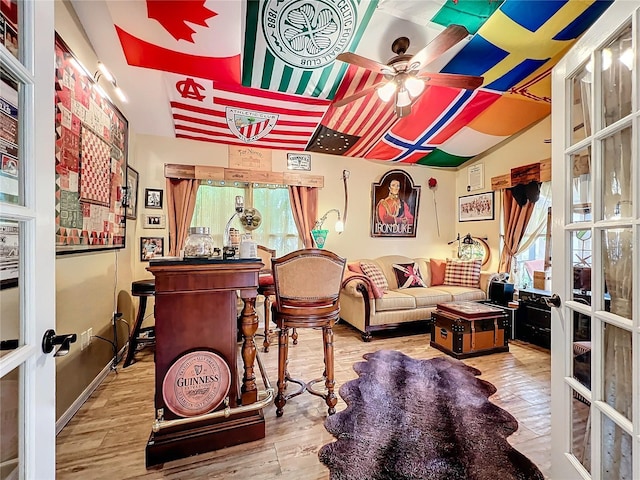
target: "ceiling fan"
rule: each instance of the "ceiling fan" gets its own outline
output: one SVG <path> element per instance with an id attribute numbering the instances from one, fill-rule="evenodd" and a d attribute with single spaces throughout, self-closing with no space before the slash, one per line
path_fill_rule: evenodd
<path id="1" fill-rule="evenodd" d="M 468 32 L 465 27 L 458 25 L 450 25 L 433 39 L 428 45 L 413 56 L 406 53 L 411 41 L 406 37 L 397 38 L 393 43 L 391 48 L 395 55 L 385 65 L 376 61 L 351 52 L 340 53 L 336 58 L 341 61 L 384 75 L 385 80 L 337 101 L 332 104 L 336 107 L 341 107 L 375 91 L 382 100 L 386 102 L 395 96 L 395 105 L 397 117 L 404 117 L 411 113 L 411 105 L 424 90 L 425 85 L 445 86 L 472 90 L 481 86 L 484 78 L 480 76 L 449 74 L 421 71 L 427 65 L 467 36 Z"/>

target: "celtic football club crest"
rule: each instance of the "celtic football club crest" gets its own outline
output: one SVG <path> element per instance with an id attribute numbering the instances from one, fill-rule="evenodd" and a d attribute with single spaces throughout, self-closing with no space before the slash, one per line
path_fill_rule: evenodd
<path id="1" fill-rule="evenodd" d="M 264 5 L 262 12 L 262 23 L 265 39 L 272 54 L 293 67 L 305 69 L 316 69 L 324 67 L 334 61 L 337 55 L 346 50 L 356 32 L 357 22 L 357 11 L 353 0 L 268 0 Z"/>
<path id="2" fill-rule="evenodd" d="M 238 109 L 236 108 L 228 107 L 225 109 L 227 123 L 231 131 L 240 139 L 248 143 L 256 141 L 268 134 L 275 126 L 279 115 Z"/>

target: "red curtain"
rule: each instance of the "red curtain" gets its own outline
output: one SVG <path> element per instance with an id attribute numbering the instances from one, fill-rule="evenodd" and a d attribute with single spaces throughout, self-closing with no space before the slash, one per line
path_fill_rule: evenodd
<path id="1" fill-rule="evenodd" d="M 167 178 L 166 183 L 168 211 L 169 241 L 169 256 L 177 256 L 184 246 L 188 233 L 195 207 L 197 191 L 199 186 L 199 180 L 193 179 L 179 179 Z"/>
<path id="2" fill-rule="evenodd" d="M 289 191 L 290 201 L 294 219 L 299 233 L 300 238 L 304 244 L 304 248 L 313 248 L 313 240 L 311 232 L 317 218 L 318 192 L 316 187 L 294 186 L 289 186 Z"/>
<path id="3" fill-rule="evenodd" d="M 501 253 L 498 271 L 510 273 L 513 257 L 517 251 L 525 232 L 526 228 L 534 209 L 534 203 L 527 201 L 522 207 L 514 198 L 511 189 L 504 189 L 503 194 L 504 228 L 505 235 L 504 238 L 504 246 Z"/>

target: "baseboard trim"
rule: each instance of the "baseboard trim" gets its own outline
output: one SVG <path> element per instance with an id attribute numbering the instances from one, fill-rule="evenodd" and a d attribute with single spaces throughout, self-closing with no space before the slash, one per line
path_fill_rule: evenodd
<path id="1" fill-rule="evenodd" d="M 85 389 L 82 393 L 72 404 L 56 422 L 56 436 L 60 433 L 67 424 L 73 417 L 90 396 L 100 385 L 112 370 L 113 360 L 111 360 Z M 125 344 L 118 353 L 118 361 L 121 360 L 127 345 Z"/>

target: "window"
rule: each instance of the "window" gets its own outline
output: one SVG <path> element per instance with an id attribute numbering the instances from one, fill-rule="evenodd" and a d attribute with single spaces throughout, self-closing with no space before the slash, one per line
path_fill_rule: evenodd
<path id="1" fill-rule="evenodd" d="M 238 215 L 234 216 L 230 224 L 230 228 L 236 228 L 243 234 L 250 233 L 253 239 L 259 244 L 275 250 L 278 257 L 302 247 L 291 209 L 288 188 L 284 187 L 258 184 L 250 184 L 235 182 L 232 187 L 222 182 L 218 184 L 203 182 L 198 190 L 191 226 L 209 227 L 215 246 L 223 247 L 225 230 L 227 224 L 235 212 L 235 197 L 239 195 L 245 197 L 245 209 L 251 206 L 261 213 L 261 221 L 259 227 L 249 232 L 244 229 Z"/>
<path id="2" fill-rule="evenodd" d="M 515 287 L 524 289 L 533 287 L 533 271 L 544 271 L 545 258 L 547 251 L 551 246 L 547 239 L 548 218 L 550 214 L 551 202 L 551 182 L 544 182 L 541 186 L 539 199 L 536 201 L 533 212 L 522 239 L 517 253 L 514 257 L 510 280 L 514 283 Z M 504 220 L 501 223 L 501 229 L 504 229 Z M 503 238 L 504 232 L 501 233 Z"/>

